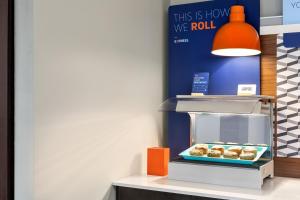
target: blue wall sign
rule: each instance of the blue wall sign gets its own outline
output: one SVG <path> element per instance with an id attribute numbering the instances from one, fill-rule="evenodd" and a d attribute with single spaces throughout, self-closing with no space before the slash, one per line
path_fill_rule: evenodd
<path id="1" fill-rule="evenodd" d="M 300 23 L 300 0 L 283 0 L 283 23 L 286 24 L 296 24 Z"/>
<path id="2" fill-rule="evenodd" d="M 212 55 L 211 52 L 213 41 L 216 31 L 223 25 L 229 21 L 230 7 L 236 4 L 236 0 L 218 0 L 173 6 L 169 7 L 169 57 L 168 80 L 168 98 L 178 95 L 190 95 L 192 92 L 193 77 L 195 73 L 204 72 L 209 73 L 209 80 L 208 95 L 236 95 L 239 84 L 257 84 L 257 94 L 260 94 L 260 56 L 246 57 L 223 57 Z M 172 157 L 176 156 L 190 145 L 190 128 L 189 115 L 182 113 L 168 113 L 168 141 Z M 245 5 L 246 21 L 252 25 L 259 31 L 260 23 L 260 0 L 239 0 L 240 5 Z"/>

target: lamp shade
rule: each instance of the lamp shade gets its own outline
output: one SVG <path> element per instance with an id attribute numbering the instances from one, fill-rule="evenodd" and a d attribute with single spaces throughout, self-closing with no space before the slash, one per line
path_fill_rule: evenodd
<path id="1" fill-rule="evenodd" d="M 244 6 L 236 5 L 231 7 L 230 17 L 230 21 L 219 29 L 216 34 L 213 43 L 212 54 L 222 56 L 252 56 L 257 55 L 261 53 L 260 44 L 260 39 L 258 34 L 255 28 L 249 24 L 245 22 Z"/>

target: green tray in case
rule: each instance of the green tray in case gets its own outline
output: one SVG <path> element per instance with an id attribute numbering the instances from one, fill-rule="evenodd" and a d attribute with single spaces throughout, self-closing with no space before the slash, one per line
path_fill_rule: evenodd
<path id="1" fill-rule="evenodd" d="M 250 165 L 259 160 L 260 157 L 265 153 L 268 148 L 269 147 L 255 146 L 250 146 L 257 148 L 257 155 L 254 160 L 248 160 L 234 159 L 230 159 L 221 157 L 219 158 L 207 157 L 206 155 L 204 156 L 194 156 L 190 155 L 190 151 L 195 148 L 196 145 L 193 146 L 179 154 L 179 156 L 183 157 L 186 160 L 202 161 L 215 162 L 226 163 L 239 164 Z M 236 145 L 220 145 L 223 146 L 225 150 L 233 146 L 238 146 Z M 216 145 L 214 144 L 208 144 L 209 149 Z M 249 146 L 240 145 L 239 146 L 243 147 L 247 147 Z"/>

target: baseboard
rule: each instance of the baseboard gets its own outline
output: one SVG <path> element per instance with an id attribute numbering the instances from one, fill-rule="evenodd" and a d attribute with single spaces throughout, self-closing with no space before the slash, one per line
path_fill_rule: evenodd
<path id="1" fill-rule="evenodd" d="M 296 178 L 300 178 L 300 159 L 294 158 L 283 158 L 278 157 L 274 158 L 274 170 L 275 176 L 286 177 Z"/>

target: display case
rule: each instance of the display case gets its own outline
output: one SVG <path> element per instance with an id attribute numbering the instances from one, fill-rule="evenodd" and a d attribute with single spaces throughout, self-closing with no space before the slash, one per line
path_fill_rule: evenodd
<path id="1" fill-rule="evenodd" d="M 181 112 L 188 113 L 190 117 L 190 147 L 179 154 L 178 157 L 172 159 L 169 164 L 169 178 L 171 179 L 233 186 L 238 186 L 254 188 L 260 188 L 263 184 L 265 177 L 273 177 L 273 97 L 264 96 L 201 96 L 197 97 L 191 96 L 178 96 L 167 100 L 161 106 L 161 111 L 174 112 Z M 197 147 L 201 148 L 205 151 L 198 151 Z M 231 152 L 237 150 L 237 152 Z"/>

